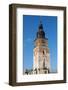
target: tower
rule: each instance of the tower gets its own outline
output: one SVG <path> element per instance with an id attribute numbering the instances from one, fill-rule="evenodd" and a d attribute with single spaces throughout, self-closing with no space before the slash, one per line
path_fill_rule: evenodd
<path id="1" fill-rule="evenodd" d="M 50 55 L 48 45 L 48 40 L 45 36 L 45 32 L 44 32 L 42 23 L 40 22 L 38 29 L 38 32 L 36 34 L 36 40 L 35 38 L 34 43 L 33 56 L 33 74 L 43 74 L 51 72 L 50 71 Z"/>

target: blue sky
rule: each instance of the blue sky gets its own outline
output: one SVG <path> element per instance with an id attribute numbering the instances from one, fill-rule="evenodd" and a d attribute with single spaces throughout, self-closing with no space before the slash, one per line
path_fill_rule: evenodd
<path id="1" fill-rule="evenodd" d="M 41 19 L 43 26 L 43 28 L 45 32 L 45 37 L 49 38 L 48 39 L 48 46 L 50 50 L 50 61 L 51 69 L 53 72 L 57 70 L 57 17 L 55 16 L 40 16 L 42 17 L 38 16 L 24 15 L 23 17 L 23 21 L 24 25 L 23 23 L 24 28 L 23 26 L 24 33 L 23 37 L 24 37 L 23 43 L 24 41 L 24 48 L 23 46 L 24 50 L 24 61 L 23 59 L 24 63 L 24 69 L 31 69 L 33 64 L 33 55 L 34 41 L 36 37 L 36 34 L 38 30 L 39 22 L 40 24 L 40 19 Z"/>

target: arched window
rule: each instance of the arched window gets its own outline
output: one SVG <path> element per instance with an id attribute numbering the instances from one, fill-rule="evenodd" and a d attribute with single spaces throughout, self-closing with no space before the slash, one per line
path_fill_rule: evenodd
<path id="1" fill-rule="evenodd" d="M 43 68 L 45 68 L 45 60 L 44 58 L 43 64 Z"/>
<path id="2" fill-rule="evenodd" d="M 43 56 L 45 54 L 43 50 Z"/>

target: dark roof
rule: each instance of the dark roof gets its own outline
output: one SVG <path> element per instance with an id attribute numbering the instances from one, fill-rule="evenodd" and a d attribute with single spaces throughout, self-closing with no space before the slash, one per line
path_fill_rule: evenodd
<path id="1" fill-rule="evenodd" d="M 37 38 L 45 38 L 45 32 L 43 31 L 43 27 L 42 23 L 40 23 L 37 34 Z"/>

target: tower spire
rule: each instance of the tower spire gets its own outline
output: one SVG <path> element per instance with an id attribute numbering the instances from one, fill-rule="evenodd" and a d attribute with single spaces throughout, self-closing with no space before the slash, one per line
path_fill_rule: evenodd
<path id="1" fill-rule="evenodd" d="M 44 30 L 43 26 L 44 22 L 43 25 L 41 20 L 40 18 L 37 34 L 36 32 L 36 40 L 35 38 L 34 44 L 35 46 L 33 52 L 34 50 L 34 55 L 33 68 L 33 74 L 44 74 L 49 73 L 50 69 L 50 57 L 48 45 L 48 39 L 46 39 Z M 40 15 L 40 17 L 41 17 L 41 16 Z"/>
<path id="2" fill-rule="evenodd" d="M 43 29 L 43 25 L 41 20 L 40 19 L 40 23 L 38 27 L 37 38 L 44 38 L 45 40 L 45 33 Z"/>
<path id="3" fill-rule="evenodd" d="M 41 15 L 40 17 L 40 21 L 39 26 L 39 30 L 43 30 L 42 20 L 41 19 Z"/>
<path id="4" fill-rule="evenodd" d="M 40 23 L 39 28 L 39 30 L 43 30 L 43 26 L 42 23 Z"/>

